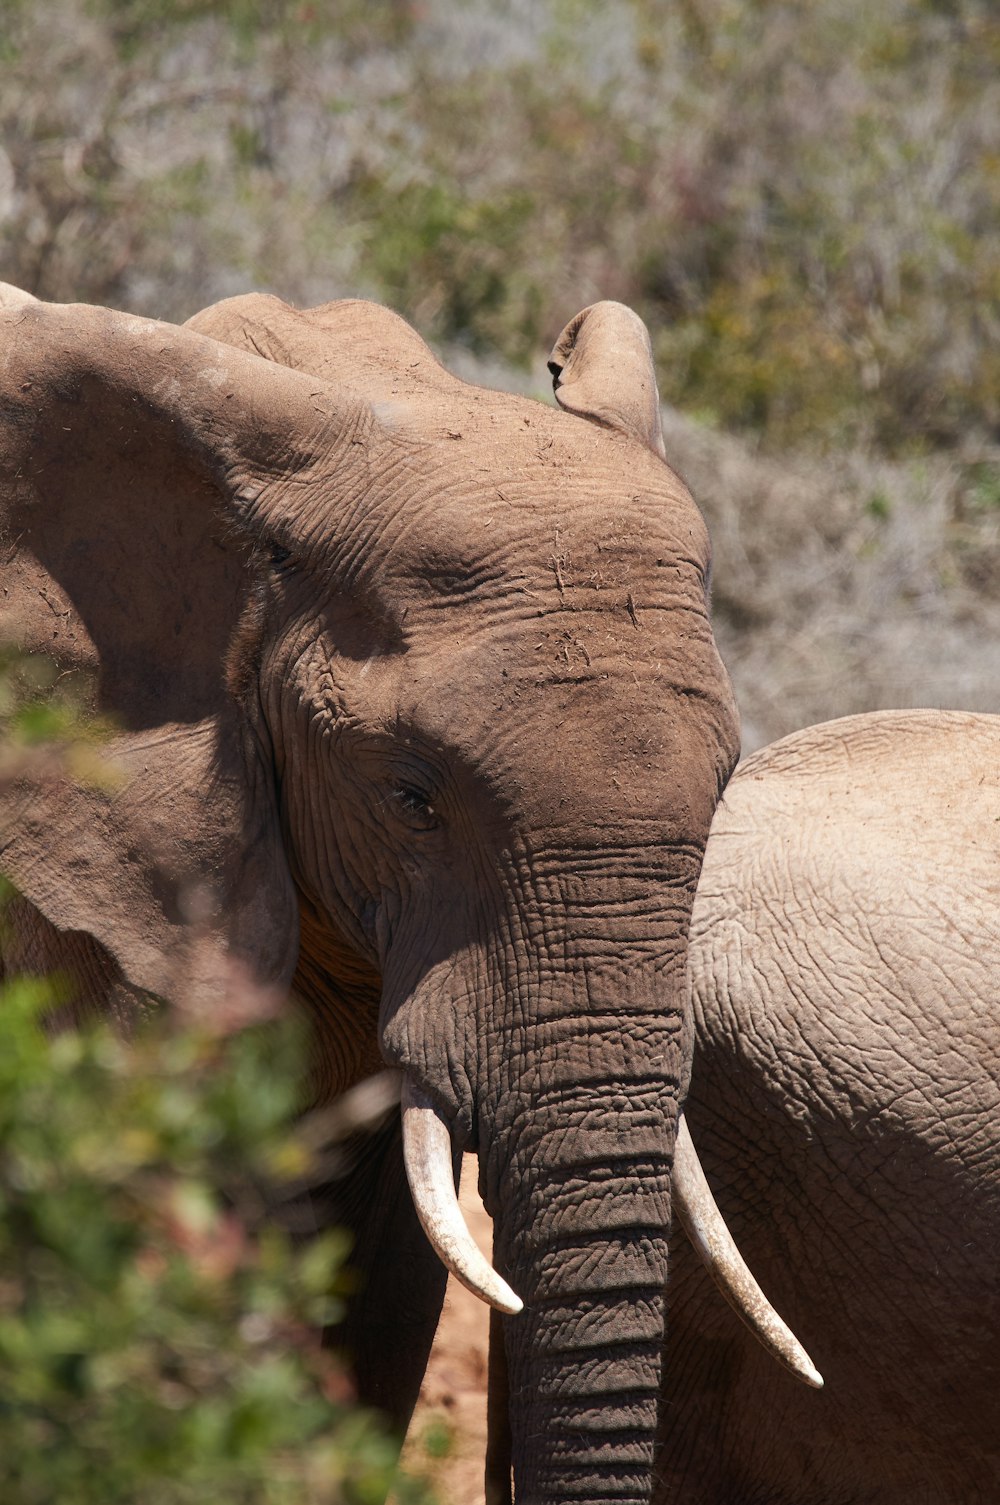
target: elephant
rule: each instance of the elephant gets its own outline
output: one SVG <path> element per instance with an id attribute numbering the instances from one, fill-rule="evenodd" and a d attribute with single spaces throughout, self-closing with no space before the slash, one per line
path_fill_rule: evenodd
<path id="1" fill-rule="evenodd" d="M 1000 860 L 1000 716 L 899 710 L 853 716 L 801 731 L 751 756 L 736 772 L 714 819 L 692 921 L 688 960 L 696 1042 L 685 1115 L 722 1213 L 762 1283 L 789 1317 L 825 1374 L 825 1389 L 811 1392 L 789 1381 L 724 1307 L 688 1245 L 674 1242 L 655 1500 L 700 1505 L 991 1505 L 1000 1498 Z"/>
<path id="2" fill-rule="evenodd" d="M 443 1258 L 497 1308 L 510 1381 L 515 1486 L 519 1502 L 648 1501 L 659 1390 L 673 1148 L 692 1044 L 685 994 L 686 933 L 712 814 L 738 756 L 738 715 L 709 624 L 709 544 L 701 513 L 664 458 L 655 378 L 646 326 L 622 304 L 596 303 L 569 322 L 551 357 L 557 407 L 476 387 L 451 376 L 401 317 L 358 299 L 301 312 L 263 294 L 225 300 L 178 327 L 89 306 L 44 304 L 13 292 L 0 301 L 0 567 L 5 635 L 51 656 L 113 724 L 111 785 L 44 776 L 3 790 L 1 867 L 15 888 L 3 936 L 7 971 L 62 971 L 73 1018 L 104 1010 L 125 1027 L 182 992 L 190 1008 L 217 1009 L 243 985 L 287 992 L 312 1021 L 311 1100 L 322 1104 L 388 1065 L 403 1074 L 403 1111 L 366 1144 L 349 1176 L 314 1200 L 318 1223 L 335 1216 L 353 1230 L 360 1286 L 338 1338 L 351 1350 L 359 1393 L 403 1427 L 413 1405 L 443 1295 Z M 472 1253 L 456 1207 L 453 1161 L 464 1148 L 478 1153 L 482 1194 L 496 1224 L 495 1272 Z"/>

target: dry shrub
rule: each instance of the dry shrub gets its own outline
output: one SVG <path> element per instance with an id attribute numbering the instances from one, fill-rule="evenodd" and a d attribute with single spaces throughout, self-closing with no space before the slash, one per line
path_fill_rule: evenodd
<path id="1" fill-rule="evenodd" d="M 177 320 L 222 295 L 259 285 L 302 305 L 365 292 L 395 305 L 431 337 L 527 362 L 581 305 L 608 295 L 636 304 L 657 333 L 666 398 L 723 426 L 758 433 L 770 447 L 858 444 L 899 452 L 928 444 L 954 446 L 969 429 L 988 436 L 1000 421 L 1000 287 L 995 249 L 1000 199 L 1000 18 L 988 0 L 778 3 L 768 0 L 626 0 L 614 7 L 583 0 L 380 1 L 236 0 L 221 8 L 198 0 L 0 0 L 0 276 L 53 299 L 85 298 Z"/>
<path id="2" fill-rule="evenodd" d="M 810 457 L 762 458 L 741 440 L 715 433 L 668 409 L 664 426 L 668 454 L 691 486 L 707 517 L 714 541 L 714 620 L 720 646 L 734 680 L 743 718 L 745 752 L 806 724 L 846 714 L 888 707 L 933 706 L 993 711 L 1000 707 L 1000 451 L 969 457 L 891 462 L 849 451 L 821 461 Z"/>

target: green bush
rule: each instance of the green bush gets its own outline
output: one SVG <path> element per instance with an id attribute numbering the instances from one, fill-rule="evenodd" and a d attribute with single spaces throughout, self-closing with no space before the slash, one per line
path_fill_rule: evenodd
<path id="1" fill-rule="evenodd" d="M 41 1025 L 55 994 L 52 983 L 18 978 L 0 991 L 0 1497 L 6 1505 L 259 1505 L 306 1505 L 380 1500 L 395 1472 L 395 1447 L 375 1417 L 356 1408 L 340 1361 L 319 1346 L 318 1328 L 338 1315 L 347 1247 L 337 1232 L 297 1249 L 266 1214 L 274 1184 L 308 1169 L 306 1153 L 293 1128 L 301 1078 L 300 1042 L 294 1027 L 271 1020 L 221 1032 L 185 1020 L 160 1018 L 128 1041 L 100 1025 L 50 1038 Z M 423 1500 L 422 1485 L 399 1480 L 397 1499 Z"/>

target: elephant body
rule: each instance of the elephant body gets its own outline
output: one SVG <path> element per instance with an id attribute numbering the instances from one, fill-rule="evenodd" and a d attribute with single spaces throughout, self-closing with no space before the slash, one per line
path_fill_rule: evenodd
<path id="1" fill-rule="evenodd" d="M 690 962 L 697 1045 L 686 1115 L 710 1183 L 741 1251 L 824 1375 L 824 1389 L 809 1391 L 774 1364 L 723 1302 L 688 1247 L 678 1240 L 671 1274 L 658 1501 L 706 1505 L 991 1505 L 1000 1492 L 1000 717 L 895 711 L 847 718 L 795 734 L 751 757 L 734 776 L 714 823 L 692 925 Z"/>
<path id="2" fill-rule="evenodd" d="M 496 1227 L 496 1263 L 526 1305 L 504 1321 L 518 1502 L 648 1501 L 661 1359 L 673 1137 L 692 1042 L 683 1000 L 687 929 L 711 815 L 738 753 L 733 697 L 708 625 L 708 535 L 689 494 L 664 461 L 648 334 L 621 305 L 597 304 L 567 325 L 551 359 L 561 410 L 457 381 L 400 318 L 374 305 L 349 301 L 302 313 L 268 297 L 234 298 L 180 328 L 81 306 L 44 305 L 14 294 L 0 303 L 0 569 L 5 632 L 92 686 L 92 706 L 113 721 L 116 783 L 98 787 L 47 774 L 2 789 L 2 867 L 17 887 L 6 934 L 8 969 L 63 968 L 72 981 L 71 1010 L 112 1009 L 126 1022 L 166 997 L 211 1010 L 245 986 L 293 991 L 314 1022 L 313 1099 L 324 1102 L 388 1062 L 455 1146 L 478 1150 L 482 1190 Z M 354 1228 L 361 1287 L 341 1336 L 353 1353 L 361 1394 L 406 1424 L 443 1296 L 444 1272 L 420 1228 L 406 1187 L 398 1117 L 359 1152 L 352 1175 L 314 1200 L 317 1222 L 336 1216 Z"/>

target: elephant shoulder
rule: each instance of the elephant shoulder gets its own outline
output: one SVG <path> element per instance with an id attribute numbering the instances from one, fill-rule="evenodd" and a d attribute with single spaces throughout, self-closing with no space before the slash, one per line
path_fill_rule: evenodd
<path id="1" fill-rule="evenodd" d="M 761 842 L 786 843 L 799 833 L 814 843 L 823 839 L 823 831 L 851 830 L 854 849 L 865 845 L 865 830 L 878 842 L 889 831 L 917 825 L 972 838 L 1000 812 L 1000 716 L 938 710 L 903 710 L 850 716 L 804 729 L 754 753 L 737 770 L 720 805 L 711 834 L 716 845 L 733 842 L 745 848 Z"/>
<path id="2" fill-rule="evenodd" d="M 812 1060 L 855 1059 L 859 1079 L 869 1058 L 890 1050 L 915 1074 L 922 1059 L 933 1058 L 942 1081 L 944 1058 L 962 1061 L 966 1081 L 984 1080 L 995 1057 L 995 977 L 1000 967 L 1000 911 L 996 902 L 1000 852 L 1000 717 L 929 711 L 906 711 L 847 718 L 795 734 L 751 757 L 734 776 L 712 828 L 692 922 L 690 968 L 700 1034 L 717 1032 L 730 1016 L 760 1041 L 807 1042 Z"/>
<path id="3" fill-rule="evenodd" d="M 384 402 L 430 387 L 454 384 L 456 379 L 447 374 L 423 339 L 400 315 L 381 305 L 365 299 L 342 299 L 302 311 L 272 295 L 253 293 L 227 298 L 199 312 L 186 322 L 190 329 L 277 363 L 319 378 L 339 388 L 350 388 L 371 402 Z"/>

